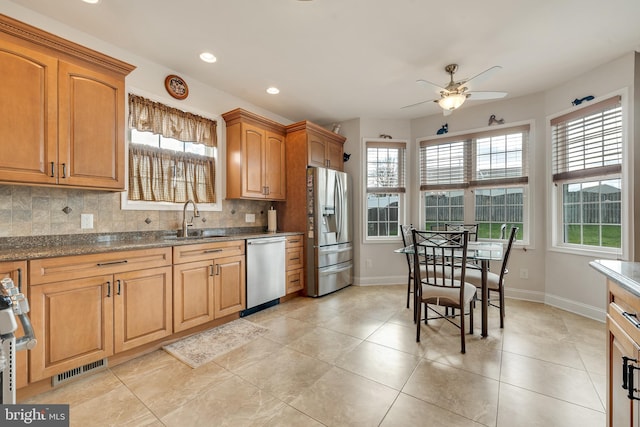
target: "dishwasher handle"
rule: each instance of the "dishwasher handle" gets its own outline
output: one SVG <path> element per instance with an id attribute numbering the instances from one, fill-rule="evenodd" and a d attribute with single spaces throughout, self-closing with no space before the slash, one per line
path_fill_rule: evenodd
<path id="1" fill-rule="evenodd" d="M 263 238 L 247 240 L 247 244 L 250 245 L 261 245 L 275 243 L 283 242 L 287 239 L 284 237 L 280 237 L 276 238 Z"/>

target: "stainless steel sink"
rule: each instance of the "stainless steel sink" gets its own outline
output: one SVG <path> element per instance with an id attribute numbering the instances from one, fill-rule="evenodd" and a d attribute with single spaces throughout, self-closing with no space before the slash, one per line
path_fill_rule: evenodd
<path id="1" fill-rule="evenodd" d="M 182 236 L 182 230 L 178 230 L 177 234 L 173 235 L 165 236 L 165 240 L 179 240 L 177 241 L 186 240 L 195 240 L 207 238 L 212 238 L 227 237 L 218 231 L 210 229 L 197 229 L 195 230 L 190 230 L 187 236 Z"/>

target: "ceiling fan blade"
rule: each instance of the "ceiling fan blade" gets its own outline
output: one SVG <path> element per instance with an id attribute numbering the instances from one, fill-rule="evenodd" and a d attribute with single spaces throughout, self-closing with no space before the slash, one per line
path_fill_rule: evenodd
<path id="1" fill-rule="evenodd" d="M 426 87 L 424 88 L 435 90 L 436 94 L 437 93 L 443 92 L 441 91 L 448 92 L 444 87 L 422 79 L 418 79 L 416 82 L 421 86 Z"/>
<path id="2" fill-rule="evenodd" d="M 506 92 L 484 92 L 480 91 L 476 92 L 472 92 L 467 92 L 468 97 L 473 100 L 483 100 L 498 99 L 503 98 L 508 95 L 507 94 Z"/>
<path id="3" fill-rule="evenodd" d="M 401 109 L 409 108 L 423 104 L 430 102 L 436 102 L 433 100 L 425 100 L 420 102 L 408 105 L 401 107 Z"/>
<path id="4" fill-rule="evenodd" d="M 469 82 L 473 81 L 474 84 L 484 81 L 490 77 L 497 71 L 498 71 L 503 68 L 500 66 L 494 66 L 468 79 L 459 82 L 460 84 L 467 85 Z"/>

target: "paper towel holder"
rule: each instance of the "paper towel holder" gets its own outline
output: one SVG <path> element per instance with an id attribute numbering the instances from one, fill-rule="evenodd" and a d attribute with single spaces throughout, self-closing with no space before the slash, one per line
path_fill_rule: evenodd
<path id="1" fill-rule="evenodd" d="M 277 215 L 276 211 L 272 205 L 268 211 L 268 219 L 267 217 L 268 222 L 267 231 L 273 233 L 277 232 Z"/>

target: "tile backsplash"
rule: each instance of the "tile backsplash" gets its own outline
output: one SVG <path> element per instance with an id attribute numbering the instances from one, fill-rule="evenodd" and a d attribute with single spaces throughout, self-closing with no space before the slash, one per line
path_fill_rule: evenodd
<path id="1" fill-rule="evenodd" d="M 121 201 L 121 193 L 49 187 L 39 187 L 0 185 L 0 237 L 7 237 L 91 233 L 170 230 L 180 228 L 182 221 L 182 211 L 137 211 L 120 209 Z M 267 225 L 267 212 L 271 202 L 239 200 L 223 200 L 223 210 L 214 212 L 200 210 L 200 217 L 194 219 L 194 227 L 199 228 L 212 228 L 255 227 Z M 81 229 L 81 214 L 93 214 L 93 229 Z M 255 215 L 255 223 L 245 223 L 246 213 Z M 192 211 L 191 205 L 188 210 L 190 216 Z"/>

